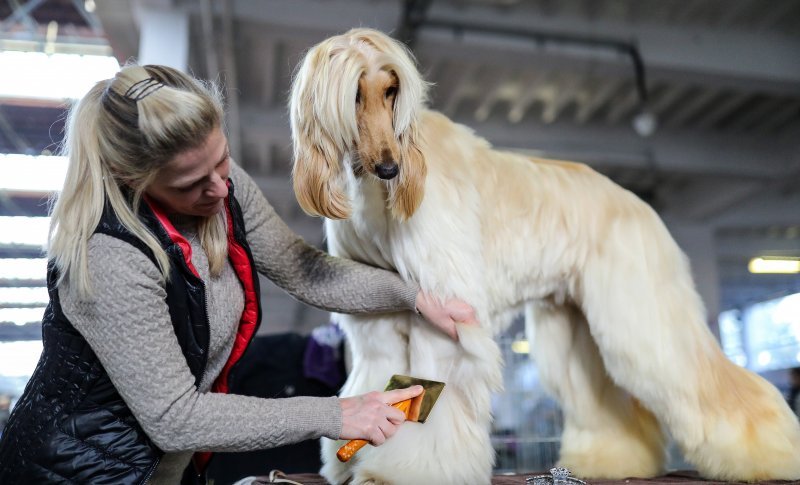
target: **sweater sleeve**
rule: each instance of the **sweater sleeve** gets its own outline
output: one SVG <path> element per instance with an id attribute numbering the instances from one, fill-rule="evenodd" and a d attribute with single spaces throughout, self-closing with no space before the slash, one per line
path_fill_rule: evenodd
<path id="1" fill-rule="evenodd" d="M 231 164 L 231 176 L 236 186 L 236 197 L 242 207 L 248 239 L 258 270 L 298 300 L 322 309 L 342 313 L 371 313 L 390 312 L 414 309 L 419 286 L 415 283 L 402 280 L 396 273 L 350 260 L 332 256 L 308 244 L 285 224 L 270 205 L 257 185 L 237 164 Z"/>
<path id="2" fill-rule="evenodd" d="M 66 281 L 60 285 L 59 294 L 64 313 L 93 349 L 114 385 L 150 438 L 164 451 L 246 451 L 273 447 L 322 436 L 338 438 L 341 430 L 341 410 L 337 398 L 304 397 L 272 399 L 199 392 L 174 334 L 165 299 L 166 292 L 158 269 L 144 254 L 127 243 L 106 235 L 95 235 L 90 239 L 88 251 L 88 275 L 94 293 L 88 298 L 79 298 Z"/>

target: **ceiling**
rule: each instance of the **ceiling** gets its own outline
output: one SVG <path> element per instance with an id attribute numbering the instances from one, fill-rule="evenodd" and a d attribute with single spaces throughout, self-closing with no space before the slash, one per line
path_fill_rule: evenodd
<path id="1" fill-rule="evenodd" d="M 747 259 L 758 254 L 800 255 L 800 0 L 432 0 L 229 0 L 110 0 L 97 3 L 94 15 L 70 14 L 71 35 L 96 31 L 96 19 L 119 60 L 136 58 L 147 34 L 139 19 L 178 14 L 188 20 L 187 68 L 204 77 L 220 76 L 229 86 L 230 136 L 241 164 L 255 177 L 283 217 L 312 243 L 323 243 L 319 220 L 305 217 L 295 203 L 289 182 L 291 159 L 286 99 L 292 72 L 305 50 L 326 37 L 358 25 L 383 29 L 410 43 L 425 77 L 432 82 L 432 107 L 473 128 L 498 147 L 586 162 L 645 199 L 662 215 L 693 262 L 701 290 L 712 310 L 739 307 L 776 295 L 800 291 L 799 276 L 756 276 L 746 273 Z M 0 100 L 0 151 L 27 147 L 34 152 L 53 145 L 53 114 L 57 107 L 21 107 Z M 651 136 L 640 136 L 631 123 L 643 111 L 654 116 L 658 126 Z M 46 0 L 51 8 L 76 9 L 85 2 Z M 309 318 L 301 305 L 287 309 L 286 319 Z M 0 0 L 0 18 L 7 18 L 12 0 Z M 36 22 L 46 22 L 45 10 L 33 9 Z M 643 69 L 637 77 L 637 60 Z"/>

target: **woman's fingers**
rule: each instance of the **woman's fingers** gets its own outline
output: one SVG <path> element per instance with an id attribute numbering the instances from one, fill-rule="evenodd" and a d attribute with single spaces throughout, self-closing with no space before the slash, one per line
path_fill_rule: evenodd
<path id="1" fill-rule="evenodd" d="M 398 426 L 406 420 L 406 413 L 390 405 L 417 396 L 423 391 L 423 387 L 418 385 L 408 388 L 382 392 L 373 392 L 358 396 L 340 399 L 340 404 L 342 408 L 342 429 L 339 439 L 364 439 L 376 446 L 384 443 L 387 439 L 395 434 Z"/>
<path id="2" fill-rule="evenodd" d="M 381 398 L 387 404 L 392 404 L 415 397 L 423 392 L 423 387 L 420 385 L 415 385 L 407 388 L 397 389 L 383 392 Z"/>
<path id="3" fill-rule="evenodd" d="M 478 323 L 475 313 L 474 308 L 461 300 L 452 300 L 449 302 L 451 305 L 451 317 L 455 322 L 470 325 L 477 325 Z"/>
<path id="4" fill-rule="evenodd" d="M 456 324 L 477 325 L 478 323 L 474 308 L 464 301 L 455 298 L 442 301 L 421 291 L 417 294 L 416 304 L 418 312 L 429 322 L 452 339 L 458 342 L 458 336 L 456 328 Z"/>

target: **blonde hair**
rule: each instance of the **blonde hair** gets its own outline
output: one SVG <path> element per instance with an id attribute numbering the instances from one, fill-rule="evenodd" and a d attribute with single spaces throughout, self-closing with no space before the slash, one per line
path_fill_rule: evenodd
<path id="1" fill-rule="evenodd" d="M 84 296 L 91 294 L 87 257 L 88 240 L 95 232 L 107 203 L 125 228 L 144 243 L 153 253 L 165 282 L 169 275 L 170 260 L 156 238 L 136 215 L 144 193 L 168 162 L 182 152 L 201 146 L 215 127 L 222 127 L 224 118 L 220 90 L 213 84 L 205 84 L 177 70 L 164 66 L 148 65 L 144 66 L 130 65 L 120 70 L 114 78 L 98 82 L 68 113 L 62 152 L 69 162 L 63 189 L 52 206 L 48 251 L 48 259 L 53 261 L 59 273 L 58 285 L 65 279 Z M 201 243 L 208 256 L 211 273 L 218 276 L 228 255 L 225 217 L 221 214 L 201 220 L 198 230 Z"/>

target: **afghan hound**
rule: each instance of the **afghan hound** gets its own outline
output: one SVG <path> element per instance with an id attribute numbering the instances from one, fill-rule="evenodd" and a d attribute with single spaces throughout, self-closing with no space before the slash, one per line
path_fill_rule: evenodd
<path id="1" fill-rule="evenodd" d="M 728 361 L 706 324 L 704 307 L 691 279 L 689 263 L 655 212 L 631 193 L 583 164 L 537 159 L 498 150 L 464 126 L 426 108 L 426 85 L 404 45 L 373 29 L 356 29 L 325 40 L 307 52 L 294 77 L 289 108 L 294 151 L 293 182 L 297 200 L 307 213 L 324 217 L 330 253 L 395 271 L 437 297 L 459 297 L 474 306 L 481 327 L 460 326 L 458 343 L 421 321 L 413 312 L 371 316 L 337 315 L 353 352 L 352 370 L 340 394 L 348 396 L 381 389 L 395 372 L 446 382 L 444 391 L 425 424 L 406 423 L 383 446 L 366 448 L 344 465 L 334 455 L 341 442 L 323 442 L 323 476 L 333 483 L 490 484 L 494 456 L 490 438 L 490 394 L 502 387 L 500 350 L 493 337 L 524 309 L 530 316 L 531 349 L 546 388 L 562 405 L 565 420 L 559 462 L 578 476 L 598 478 L 653 477 L 664 469 L 667 431 L 703 476 L 721 480 L 800 479 L 800 425 L 775 386 Z"/>

